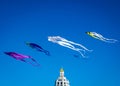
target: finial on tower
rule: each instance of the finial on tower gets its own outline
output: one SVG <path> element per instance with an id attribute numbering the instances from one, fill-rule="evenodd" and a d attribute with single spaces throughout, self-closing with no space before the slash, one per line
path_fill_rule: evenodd
<path id="1" fill-rule="evenodd" d="M 61 67 L 60 72 L 64 72 L 63 67 L 62 69 Z"/>

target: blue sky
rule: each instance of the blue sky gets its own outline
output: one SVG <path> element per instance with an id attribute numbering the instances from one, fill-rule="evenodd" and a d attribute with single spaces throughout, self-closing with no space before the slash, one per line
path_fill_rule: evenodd
<path id="1" fill-rule="evenodd" d="M 104 36 L 108 38 L 113 38 L 119 40 L 120 32 L 120 2 L 115 0 L 92 0 L 88 1 L 78 0 L 45 0 L 41 1 L 33 0 L 22 0 L 18 1 L 14 0 L 0 0 L 0 38 L 1 36 L 0 45 L 0 86 L 43 86 L 41 85 L 48 86 L 54 86 L 55 81 L 58 77 L 60 68 L 63 67 L 65 71 L 65 75 L 69 80 L 71 86 L 120 86 L 120 42 L 112 44 L 103 42 L 92 38 L 85 34 L 86 31 L 92 31 L 100 33 Z M 84 59 L 80 56 L 79 58 L 75 58 L 73 55 L 78 53 L 74 51 L 48 41 L 47 38 L 49 36 L 56 36 L 58 35 L 72 41 L 82 44 L 88 48 L 93 50 L 93 52 L 89 53 L 89 58 Z M 34 57 L 41 65 L 40 67 L 34 67 L 28 64 L 15 60 L 8 56 L 3 53 L 5 51 L 13 51 Z M 51 53 L 51 56 L 47 56 L 43 53 L 33 50 L 24 44 L 27 42 L 33 42 L 38 44 Z"/>

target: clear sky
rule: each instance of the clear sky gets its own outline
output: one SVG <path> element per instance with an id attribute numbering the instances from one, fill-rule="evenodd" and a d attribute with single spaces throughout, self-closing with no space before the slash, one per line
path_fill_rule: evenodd
<path id="1" fill-rule="evenodd" d="M 120 42 L 111 44 L 100 41 L 93 38 L 89 36 L 84 32 L 88 31 L 92 31 L 97 32 L 108 38 L 112 38 L 116 39 L 120 41 L 120 4 L 119 0 L 87 0 L 41 0 L 0 0 L 0 38 L 1 36 L 0 43 L 0 86 L 54 86 L 55 81 L 58 77 L 60 68 L 63 67 L 65 72 L 65 76 L 69 79 L 71 86 L 120 86 Z M 88 48 L 93 50 L 93 52 L 89 53 L 89 58 L 85 59 L 80 56 L 76 59 L 73 55 L 78 53 L 74 51 L 48 41 L 47 37 L 50 36 L 57 36 L 57 35 L 67 39 L 81 44 Z M 34 67 L 29 64 L 24 63 L 16 60 L 8 56 L 3 53 L 5 51 L 12 51 L 31 56 L 37 60 L 41 65 L 40 67 Z M 25 45 L 25 42 L 33 42 L 38 44 L 51 53 L 51 56 L 48 56 L 43 53 L 34 50 Z"/>

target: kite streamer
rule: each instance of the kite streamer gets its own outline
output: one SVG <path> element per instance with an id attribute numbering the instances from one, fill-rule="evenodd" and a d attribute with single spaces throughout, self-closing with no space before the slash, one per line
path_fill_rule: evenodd
<path id="1" fill-rule="evenodd" d="M 48 41 L 50 41 L 54 43 L 56 43 L 60 45 L 68 48 L 78 52 L 80 53 L 82 57 L 85 57 L 85 53 L 89 51 L 92 51 L 86 48 L 86 47 L 81 44 L 76 43 L 68 40 L 59 36 L 48 36 Z"/>

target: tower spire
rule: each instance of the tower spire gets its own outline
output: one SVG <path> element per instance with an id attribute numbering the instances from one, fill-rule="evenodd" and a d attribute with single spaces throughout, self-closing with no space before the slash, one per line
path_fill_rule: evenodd
<path id="1" fill-rule="evenodd" d="M 69 79 L 68 81 L 64 75 L 64 69 L 62 67 L 60 70 L 60 75 L 56 81 L 55 85 L 56 84 L 55 86 L 70 86 L 69 83 Z"/>
<path id="2" fill-rule="evenodd" d="M 62 67 L 60 70 L 60 77 L 63 78 L 64 76 L 64 71 Z"/>

